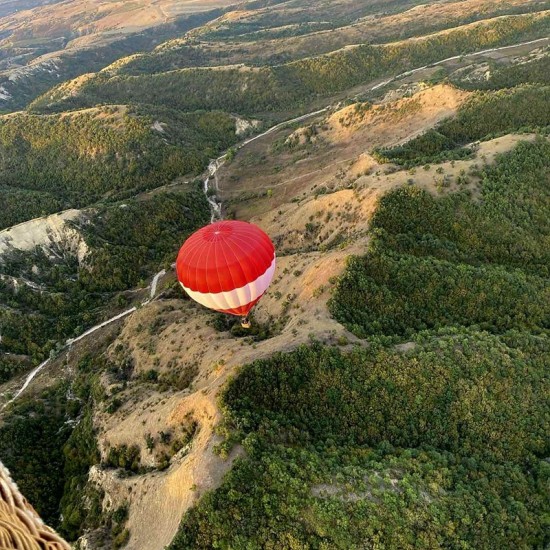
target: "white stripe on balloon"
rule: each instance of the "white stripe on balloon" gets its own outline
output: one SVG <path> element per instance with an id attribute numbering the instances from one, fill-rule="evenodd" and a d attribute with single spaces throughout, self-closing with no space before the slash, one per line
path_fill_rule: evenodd
<path id="1" fill-rule="evenodd" d="M 272 279 L 276 265 L 276 259 L 274 255 L 272 263 L 266 271 L 255 280 L 239 288 L 228 291 L 216 293 L 203 293 L 189 289 L 180 283 L 184 290 L 192 299 L 209 308 L 217 310 L 230 310 L 245 306 L 260 297 L 267 289 Z"/>

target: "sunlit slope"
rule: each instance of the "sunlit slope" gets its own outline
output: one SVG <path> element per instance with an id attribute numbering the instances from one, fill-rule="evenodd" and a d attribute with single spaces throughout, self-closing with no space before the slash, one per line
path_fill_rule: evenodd
<path id="1" fill-rule="evenodd" d="M 129 3 L 116 0 L 100 1 L 63 0 L 46 2 L 22 2 L 10 9 L 9 4 L 5 4 L 4 10 L 0 12 L 0 30 L 2 38 L 2 45 L 10 48 L 11 52 L 26 56 L 61 50 L 66 48 L 75 49 L 86 46 L 108 43 L 134 32 L 143 30 L 173 21 L 179 16 L 225 6 L 231 3 L 227 0 L 204 0 L 199 2 L 191 0 L 162 0 L 158 2 L 143 0 Z"/>
<path id="2" fill-rule="evenodd" d="M 545 525 L 548 444 L 544 436 L 549 428 L 544 402 L 550 349 L 548 255 L 550 248 L 548 217 L 549 141 L 544 136 L 530 143 L 523 143 L 481 169 L 479 184 L 472 186 L 473 171 L 454 189 L 455 180 L 446 174 L 452 163 L 437 164 L 449 182 L 438 191 L 420 189 L 413 171 L 408 183 L 382 197 L 376 206 L 365 245 L 366 256 L 350 258 L 334 285 L 329 305 L 334 317 L 364 341 L 348 347 L 349 336 L 335 342 L 310 332 L 310 340 L 320 340 L 291 353 L 279 353 L 241 368 L 222 393 L 224 443 L 218 447 L 222 456 L 240 442 L 247 455 L 231 469 L 218 490 L 208 494 L 186 514 L 171 549 L 246 546 L 256 548 L 353 548 L 376 544 L 390 548 L 444 548 L 455 545 L 504 547 L 511 543 L 527 547 L 544 546 L 548 541 Z M 347 224 L 362 223 L 355 206 L 365 202 L 367 178 L 358 180 L 348 196 Z M 324 220 L 323 198 L 302 198 L 322 215 L 310 217 L 303 232 Z M 345 191 L 332 194 L 334 204 L 341 205 Z M 287 212 L 272 213 L 282 226 Z M 339 246 L 352 252 L 350 239 Z"/>
<path id="3" fill-rule="evenodd" d="M 69 84 L 47 93 L 32 104 L 32 109 L 47 112 L 122 100 L 136 103 L 153 102 L 186 110 L 217 108 L 247 114 L 296 110 L 304 110 L 309 103 L 319 97 L 328 97 L 385 75 L 398 73 L 456 55 L 547 35 L 550 24 L 550 16 L 547 11 L 538 14 L 496 19 L 473 24 L 428 36 L 377 46 L 362 45 L 342 49 L 329 54 L 271 67 L 252 68 L 244 66 L 177 70 L 159 74 L 138 76 L 112 76 L 100 73 L 73 87 Z"/>
<path id="4" fill-rule="evenodd" d="M 0 158 L 14 203 L 5 214 L 22 213 L 23 204 L 62 196 L 61 208 L 82 197 L 93 207 L 71 213 L 62 235 L 45 235 L 38 249 L 13 250 L 0 266 L 1 402 L 7 402 L 30 370 L 50 354 L 54 357 L 14 404 L 1 412 L 0 453 L 37 509 L 70 539 L 86 547 L 152 550 L 189 548 L 348 548 L 377 545 L 384 548 L 535 547 L 546 546 L 548 420 L 543 400 L 548 390 L 548 86 L 544 43 L 462 59 L 411 74 L 372 91 L 372 86 L 405 70 L 470 51 L 547 36 L 548 14 L 509 15 L 515 11 L 545 9 L 542 2 L 462 3 L 479 22 L 469 23 L 456 2 L 437 2 L 432 21 L 415 2 L 308 2 L 255 2 L 147 55 L 120 60 L 105 71 L 63 84 L 36 103 L 34 112 L 0 118 Z M 249 126 L 235 116 L 245 112 L 267 121 L 329 106 L 328 110 L 274 131 L 230 153 L 211 183 L 226 215 L 261 225 L 275 242 L 279 260 L 272 285 L 255 310 L 251 331 L 186 299 L 170 267 L 184 238 L 210 219 L 202 186 L 182 173 L 196 174 L 221 150 L 236 143 L 236 129 Z M 136 312 L 59 352 L 65 340 L 135 304 Z M 349 32 L 368 34 L 369 22 L 378 20 L 376 45 L 337 42 Z M 295 58 L 269 59 L 269 47 L 285 48 L 296 42 Z M 313 50 L 317 37 L 335 35 L 328 54 Z M 188 64 L 209 65 L 220 54 L 219 68 L 181 69 Z M 394 36 L 399 20 L 409 21 L 401 36 Z"/>
<path id="5" fill-rule="evenodd" d="M 50 47 L 62 49 L 46 53 L 48 48 L 39 46 L 36 52 L 32 46 L 21 48 L 10 44 L 0 50 L 0 111 L 14 111 L 25 107 L 30 102 L 53 86 L 86 73 L 100 70 L 120 58 L 138 52 L 146 52 L 154 48 L 160 41 L 179 36 L 188 30 L 217 17 L 221 13 L 220 9 L 181 17 L 172 22 L 131 34 L 109 34 L 110 39 L 104 43 L 85 44 L 81 46 L 55 42 Z"/>
<path id="6" fill-rule="evenodd" d="M 329 10 L 334 4 L 318 6 L 320 13 L 314 10 L 316 3 L 311 4 L 311 14 L 305 5 L 301 6 L 303 11 L 286 3 L 279 6 L 254 10 L 232 11 L 188 33 L 180 39 L 168 41 L 157 47 L 155 51 L 122 59 L 107 70 L 122 74 L 134 75 L 163 72 L 180 68 L 244 63 L 254 65 L 272 65 L 330 52 L 347 46 L 359 44 L 381 44 L 428 34 L 481 20 L 486 20 L 499 16 L 541 11 L 550 7 L 550 3 L 515 0 L 496 3 L 485 0 L 469 0 L 465 2 L 432 2 L 428 4 L 412 5 L 406 2 L 383 3 L 375 2 L 371 5 L 357 6 L 364 8 L 365 15 L 349 23 L 343 6 L 344 13 L 323 13 L 322 8 Z M 317 30 L 313 23 L 317 15 L 319 27 L 327 30 Z"/>

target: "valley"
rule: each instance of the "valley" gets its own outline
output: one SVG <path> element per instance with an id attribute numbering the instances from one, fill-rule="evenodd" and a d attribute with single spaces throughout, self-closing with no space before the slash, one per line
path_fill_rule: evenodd
<path id="1" fill-rule="evenodd" d="M 389 2 L 311 2 L 292 1 L 242 4 L 144 53 L 121 58 L 101 72 L 54 86 L 23 111 L 0 116 L 0 183 L 7 205 L 1 216 L 0 419 L 1 458 L 42 516 L 81 548 L 354 548 L 366 544 L 403 548 L 538 546 L 544 544 L 546 425 L 544 400 L 548 359 L 549 248 L 548 215 L 548 17 L 545 3 L 467 1 L 467 10 L 454 2 Z M 266 231 L 277 247 L 278 265 L 274 282 L 254 312 L 253 329 L 248 333 L 224 316 L 201 308 L 184 297 L 171 267 L 179 246 L 190 232 L 220 216 L 251 221 Z M 40 430 L 53 435 L 38 449 L 33 445 Z"/>

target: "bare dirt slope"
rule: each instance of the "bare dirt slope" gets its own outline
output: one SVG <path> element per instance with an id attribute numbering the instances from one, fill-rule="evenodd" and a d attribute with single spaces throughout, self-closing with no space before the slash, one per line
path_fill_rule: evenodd
<path id="1" fill-rule="evenodd" d="M 359 246 L 327 253 L 294 254 L 279 259 L 277 280 L 256 313 L 257 320 L 266 321 L 271 316 L 289 315 L 289 321 L 280 335 L 254 345 L 215 330 L 207 324 L 212 315 L 187 301 L 175 300 L 153 303 L 132 316 L 112 348 L 123 343 L 136 362 L 135 376 L 154 368 L 162 373 L 181 366 L 196 368 L 197 374 L 190 388 L 181 392 L 160 393 L 141 384 L 134 388 L 130 385 L 125 396 L 128 403 L 113 415 L 102 413 L 96 418 L 104 454 L 110 446 L 136 443 L 143 448 L 146 434 L 156 434 L 161 431 L 174 430 L 190 415 L 200 426 L 187 456 L 176 455 L 170 468 L 164 473 L 155 473 L 120 480 L 108 473 L 100 480 L 115 508 L 127 499 L 131 502 L 128 526 L 131 536 L 128 549 L 158 550 L 172 540 L 184 512 L 191 507 L 204 492 L 217 486 L 239 452 L 224 460 L 212 452 L 219 439 L 212 431 L 221 418 L 216 402 L 221 388 L 238 366 L 308 342 L 310 333 L 314 333 L 317 339 L 334 342 L 356 339 L 329 317 L 325 304 L 331 277 L 338 275 L 348 254 L 361 251 Z M 159 333 L 150 334 L 146 328 L 159 323 L 164 326 Z M 144 450 L 141 461 L 147 464 L 154 463 L 153 457 Z M 324 282 L 328 285 L 326 292 L 318 287 Z"/>
<path id="2" fill-rule="evenodd" d="M 359 175 L 376 171 L 377 167 L 369 153 L 375 147 L 396 145 L 417 135 L 455 113 L 459 106 L 469 97 L 469 93 L 459 90 L 447 85 L 438 85 L 420 91 L 412 96 L 386 102 L 379 105 L 355 104 L 339 109 L 324 119 L 292 132 L 282 130 L 275 137 L 275 147 L 271 137 L 257 141 L 240 153 L 219 177 L 219 187 L 229 212 L 234 212 L 238 218 L 259 215 L 297 197 L 350 186 Z M 258 173 L 257 166 L 261 160 L 262 170 Z"/>
<path id="3" fill-rule="evenodd" d="M 50 244 L 63 243 L 69 245 L 70 249 L 74 250 L 81 261 L 87 253 L 87 247 L 80 234 L 73 228 L 68 226 L 66 222 L 78 219 L 81 214 L 80 210 L 72 209 L 60 213 L 28 221 L 4 230 L 0 231 L 0 257 L 5 253 L 13 249 L 30 251 L 38 246 L 47 248 Z"/>
<path id="4" fill-rule="evenodd" d="M 104 43 L 125 35 L 168 22 L 179 15 L 203 11 L 232 4 L 231 0 L 158 0 L 154 1 L 140 0 L 132 2 L 117 0 L 66 0 L 14 11 L 0 18 L 0 32 L 6 33 L 10 38 L 10 46 L 32 46 L 34 41 L 44 42 L 75 37 L 65 46 L 71 48 L 87 45 Z"/>

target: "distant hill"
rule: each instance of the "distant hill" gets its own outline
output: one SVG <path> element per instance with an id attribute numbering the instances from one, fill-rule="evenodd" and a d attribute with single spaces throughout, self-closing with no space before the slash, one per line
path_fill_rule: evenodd
<path id="1" fill-rule="evenodd" d="M 5 62 L 11 59 L 10 64 L 23 60 L 28 61 L 41 55 L 60 51 L 67 48 L 73 50 L 110 43 L 131 34 L 176 21 L 179 16 L 202 12 L 229 5 L 229 1 L 219 0 L 206 0 L 202 2 L 164 0 L 157 2 L 140 1 L 129 4 L 115 0 L 86 2 L 79 0 L 54 0 L 52 1 L 25 0 L 16 2 L 10 1 L 0 3 L 0 28 L 2 44 L 2 57 Z"/>
<path id="2" fill-rule="evenodd" d="M 130 9 L 124 2 L 97 3 L 93 12 L 89 12 L 90 3 L 64 0 L 59 2 L 27 2 L 35 8 L 29 11 L 15 8 L 11 3 L 1 5 L 12 12 L 3 15 L 0 10 L 0 111 L 13 111 L 24 107 L 39 95 L 56 84 L 89 72 L 98 71 L 123 56 L 150 50 L 164 40 L 179 36 L 186 31 L 218 17 L 224 10 L 212 9 L 224 3 L 207 2 L 203 5 L 165 2 L 164 5 L 154 7 L 148 2 L 134 3 Z"/>
<path id="3" fill-rule="evenodd" d="M 547 36 L 550 25 L 550 11 L 531 15 L 497 18 L 422 37 L 381 45 L 356 45 L 337 50 L 328 54 L 268 67 L 233 66 L 214 68 L 190 68 L 136 76 L 114 75 L 104 72 L 73 84 L 65 84 L 55 88 L 31 104 L 30 109 L 40 112 L 54 112 L 68 109 L 88 107 L 100 103 L 116 103 L 125 98 L 135 103 L 153 102 L 187 111 L 198 109 L 219 109 L 257 116 L 263 112 L 284 112 L 288 118 L 290 112 L 303 111 L 308 103 L 320 97 L 327 97 L 378 78 L 401 72 L 465 53 Z M 154 54 L 149 65 L 155 66 Z M 161 49 L 158 53 L 162 63 L 163 53 Z M 186 89 L 186 94 L 177 93 L 181 89 Z"/>

